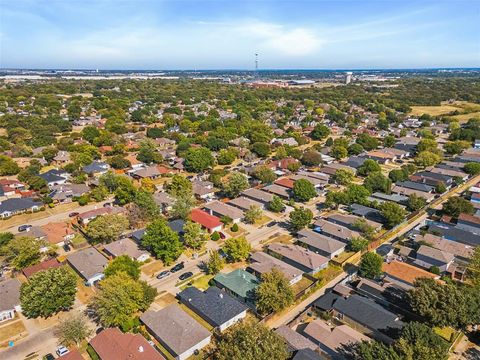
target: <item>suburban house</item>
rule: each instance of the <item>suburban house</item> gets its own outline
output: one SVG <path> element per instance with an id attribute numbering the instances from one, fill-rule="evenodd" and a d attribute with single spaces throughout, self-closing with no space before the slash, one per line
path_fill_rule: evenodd
<path id="1" fill-rule="evenodd" d="M 297 241 L 301 244 L 307 246 L 311 250 L 321 255 L 331 259 L 345 251 L 346 243 L 313 231 L 308 229 L 303 229 L 297 233 L 298 237 Z"/>
<path id="2" fill-rule="evenodd" d="M 77 217 L 78 221 L 83 225 L 87 225 L 90 221 L 94 220 L 98 216 L 110 214 L 112 211 L 110 207 L 103 207 L 95 209 L 82 213 L 80 213 Z"/>
<path id="3" fill-rule="evenodd" d="M 153 194 L 153 197 L 155 202 L 160 208 L 162 212 L 167 212 L 171 210 L 174 203 L 174 200 L 168 193 L 164 192 L 160 192 Z"/>
<path id="4" fill-rule="evenodd" d="M 351 204 L 349 208 L 352 214 L 360 217 L 365 219 L 373 221 L 377 223 L 381 223 L 385 220 L 384 219 L 379 210 L 366 206 L 360 204 L 354 203 L 355 204 Z"/>
<path id="5" fill-rule="evenodd" d="M 208 181 L 194 181 L 192 184 L 192 189 L 194 194 L 198 199 L 203 200 L 213 199 L 214 198 L 215 190 L 212 183 Z"/>
<path id="6" fill-rule="evenodd" d="M 139 318 L 146 327 L 151 335 L 166 348 L 169 353 L 177 360 L 184 360 L 191 356 L 197 351 L 201 350 L 211 342 L 211 333 L 176 304 L 172 304 L 158 311 L 147 311 Z"/>
<path id="7" fill-rule="evenodd" d="M 219 288 L 226 291 L 227 293 L 251 307 L 255 309 L 254 300 L 254 293 L 260 282 L 258 278 L 254 275 L 241 269 L 237 269 L 229 273 L 218 273 L 213 279 L 214 284 Z"/>
<path id="8" fill-rule="evenodd" d="M 394 338 L 397 336 L 399 331 L 403 328 L 404 324 L 399 317 L 371 299 L 356 294 L 345 297 L 336 294 L 332 292 L 328 292 L 313 303 L 313 307 L 318 310 L 328 312 L 341 322 L 366 335 L 371 336 L 380 341 L 388 343 L 392 343 Z"/>
<path id="9" fill-rule="evenodd" d="M 7 218 L 12 216 L 18 214 L 26 212 L 34 212 L 40 210 L 43 206 L 43 202 L 35 201 L 31 198 L 10 198 L 0 202 L 0 218 Z"/>
<path id="10" fill-rule="evenodd" d="M 474 251 L 474 247 L 457 242 L 441 238 L 441 237 L 428 233 L 424 235 L 416 235 L 414 241 L 420 243 L 418 242 L 427 243 L 433 247 L 439 250 L 449 253 L 453 254 L 458 260 L 466 262 L 473 256 Z"/>
<path id="11" fill-rule="evenodd" d="M 37 264 L 28 267 L 23 269 L 22 271 L 25 276 L 27 279 L 39 272 L 54 268 L 57 268 L 63 265 L 63 264 L 59 262 L 56 258 L 51 258 L 53 259 L 46 260 Z"/>
<path id="12" fill-rule="evenodd" d="M 84 172 L 90 176 L 98 177 L 99 176 L 106 173 L 110 168 L 110 166 L 106 163 L 98 161 L 95 161 L 90 164 L 85 166 L 82 168 L 83 172 Z"/>
<path id="13" fill-rule="evenodd" d="M 323 354 L 333 359 L 341 359 L 340 351 L 346 347 L 354 345 L 363 341 L 368 341 L 371 339 L 347 325 L 341 325 L 333 327 L 326 324 L 322 319 L 315 319 L 307 324 L 307 325 L 302 331 L 303 334 L 314 343 L 318 345 L 321 354 Z"/>
<path id="14" fill-rule="evenodd" d="M 265 204 L 262 203 L 248 198 L 243 196 L 242 196 L 235 198 L 227 202 L 227 204 L 235 207 L 239 209 L 244 211 L 249 210 L 251 206 L 254 206 L 259 208 L 262 209 L 264 208 Z"/>
<path id="15" fill-rule="evenodd" d="M 431 193 L 435 191 L 435 187 L 423 183 L 419 183 L 406 180 L 408 181 L 400 181 L 396 183 L 396 185 L 402 187 L 420 191 L 428 193 Z"/>
<path id="16" fill-rule="evenodd" d="M 267 248 L 269 253 L 275 257 L 277 257 L 284 262 L 297 268 L 304 272 L 312 275 L 327 267 L 330 259 L 298 245 L 275 243 L 271 243 Z"/>
<path id="17" fill-rule="evenodd" d="M 289 199 L 290 197 L 290 189 L 286 187 L 276 184 L 271 184 L 262 188 L 262 190 L 282 198 L 285 199 Z"/>
<path id="18" fill-rule="evenodd" d="M 407 290 L 412 288 L 414 283 L 416 279 L 420 278 L 424 278 L 439 279 L 440 276 L 406 263 L 394 260 L 390 262 L 384 262 L 382 266 L 382 270 L 385 274 L 384 281 L 386 281 L 398 285 Z"/>
<path id="19" fill-rule="evenodd" d="M 464 213 L 463 213 L 458 216 L 456 228 L 472 232 L 476 234 L 480 234 L 480 217 Z"/>
<path id="20" fill-rule="evenodd" d="M 445 239 L 461 243 L 470 246 L 474 247 L 476 246 L 480 246 L 480 234 L 476 234 L 470 231 L 467 231 L 457 227 L 432 225 L 429 227 L 429 231 L 438 235 Z"/>
<path id="21" fill-rule="evenodd" d="M 70 265 L 85 281 L 88 286 L 92 286 L 98 281 L 104 279 L 104 270 L 108 264 L 108 260 L 99 252 L 93 247 L 87 247 L 89 248 L 82 249 L 72 254 L 67 257 L 67 261 Z"/>
<path id="22" fill-rule="evenodd" d="M 67 182 L 67 178 L 63 176 L 59 175 L 59 171 L 54 169 L 38 175 L 41 178 L 46 181 L 48 187 L 51 187 L 57 185 L 62 185 L 66 183 Z"/>
<path id="23" fill-rule="evenodd" d="M 123 333 L 116 327 L 104 329 L 88 342 L 101 360 L 165 360 L 165 358 L 151 345 L 147 341 L 141 334 Z"/>
<path id="24" fill-rule="evenodd" d="M 413 189 L 394 185 L 392 188 L 392 193 L 403 195 L 407 197 L 408 197 L 413 194 L 414 194 L 425 199 L 427 203 L 431 202 L 435 197 L 435 194 Z"/>
<path id="25" fill-rule="evenodd" d="M 190 219 L 194 222 L 199 224 L 210 233 L 217 231 L 221 231 L 223 227 L 223 223 L 221 222 L 219 218 L 204 211 L 200 209 L 193 209 L 190 214 Z"/>
<path id="26" fill-rule="evenodd" d="M 325 360 L 318 353 L 313 350 L 309 348 L 305 348 L 297 351 L 293 357 L 292 360 Z"/>
<path id="27" fill-rule="evenodd" d="M 194 286 L 188 287 L 177 295 L 181 302 L 191 309 L 216 329 L 222 332 L 242 319 L 246 317 L 248 307 L 219 288 L 212 286 L 203 292 Z"/>
<path id="28" fill-rule="evenodd" d="M 54 244 L 58 246 L 62 246 L 67 243 L 75 237 L 75 232 L 73 229 L 71 224 L 66 222 L 58 222 L 56 223 L 49 223 L 42 226 L 41 227 L 42 232 L 45 234 L 45 238 L 50 244 Z"/>
<path id="29" fill-rule="evenodd" d="M 73 201 L 73 198 L 82 196 L 90 191 L 90 189 L 87 185 L 83 184 L 64 184 L 60 185 L 55 185 L 50 187 L 51 191 L 49 195 L 55 203 L 68 203 Z"/>
<path id="30" fill-rule="evenodd" d="M 137 261 L 142 262 L 146 261 L 150 256 L 148 252 L 140 249 L 137 243 L 128 238 L 124 238 L 105 245 L 104 250 L 108 255 L 114 258 L 123 255 L 127 255 L 132 259 Z"/>
<path id="31" fill-rule="evenodd" d="M 266 253 L 262 252 L 256 252 L 250 255 L 250 260 L 251 262 L 248 266 L 246 270 L 253 273 L 259 278 L 264 274 L 269 272 L 275 269 L 279 271 L 284 275 L 291 285 L 293 285 L 298 282 L 302 279 L 303 272 L 297 268 L 282 261 Z"/>
<path id="32" fill-rule="evenodd" d="M 447 272 L 448 269 L 453 262 L 455 258 L 453 254 L 440 250 L 430 246 L 422 245 L 417 249 L 415 264 L 425 269 L 429 269 L 435 266 L 439 268 L 441 273 Z"/>
<path id="33" fill-rule="evenodd" d="M 0 322 L 6 321 L 15 318 L 15 311 L 21 311 L 20 300 L 20 291 L 21 283 L 16 279 L 8 279 L 0 282 Z"/>
<path id="34" fill-rule="evenodd" d="M 298 332 L 285 325 L 283 325 L 278 328 L 274 331 L 284 339 L 289 351 L 294 352 L 303 349 L 311 349 L 315 351 L 318 347 L 318 346 Z"/>
<path id="35" fill-rule="evenodd" d="M 244 215 L 243 211 L 235 207 L 222 202 L 217 201 L 213 201 L 204 205 L 204 209 L 212 215 L 219 217 L 227 217 L 231 219 L 233 223 L 239 223 L 241 219 L 242 219 Z"/>
<path id="36" fill-rule="evenodd" d="M 329 215 L 325 219 L 331 222 L 348 228 L 351 230 L 358 230 L 356 225 L 360 222 L 366 222 L 367 225 L 371 226 L 374 230 L 378 230 L 382 227 L 381 223 L 366 219 L 356 216 L 348 214 L 338 213 L 333 214 Z"/>
<path id="37" fill-rule="evenodd" d="M 325 219 L 318 219 L 314 224 L 314 231 L 318 232 L 322 234 L 347 243 L 353 238 L 356 238 L 361 236 L 359 232 L 351 230 L 346 227 L 330 222 Z"/>
<path id="38" fill-rule="evenodd" d="M 248 198 L 266 205 L 273 199 L 273 194 L 269 193 L 265 191 L 253 188 L 251 188 L 242 192 L 241 195 Z"/>

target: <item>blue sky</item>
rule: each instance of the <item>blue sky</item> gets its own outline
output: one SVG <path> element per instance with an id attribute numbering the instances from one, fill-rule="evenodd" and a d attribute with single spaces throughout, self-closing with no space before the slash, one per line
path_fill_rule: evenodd
<path id="1" fill-rule="evenodd" d="M 480 1 L 419 1 L 387 0 L 382 1 L 260 0 L 217 0 L 213 1 L 189 0 L 0 0 L 0 67 L 31 68 L 168 69 L 251 69 L 254 65 L 254 53 L 259 52 L 259 68 L 268 69 L 424 68 L 429 67 L 480 67 Z"/>

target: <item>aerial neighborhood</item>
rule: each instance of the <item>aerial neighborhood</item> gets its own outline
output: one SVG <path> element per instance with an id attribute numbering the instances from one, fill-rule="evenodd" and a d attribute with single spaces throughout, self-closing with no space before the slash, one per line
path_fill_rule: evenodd
<path id="1" fill-rule="evenodd" d="M 205 359 L 231 360 L 404 359 L 475 359 L 480 353 L 480 122 L 480 93 L 478 77 L 430 77 L 407 75 L 378 78 L 339 74 L 335 77 L 308 80 L 241 78 L 108 79 L 45 77 L 34 80 L 0 78 L 0 359 L 122 360 Z"/>

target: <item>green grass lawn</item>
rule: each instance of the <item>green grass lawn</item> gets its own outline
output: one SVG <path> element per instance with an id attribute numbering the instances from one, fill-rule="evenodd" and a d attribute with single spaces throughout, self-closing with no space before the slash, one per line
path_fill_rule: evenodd
<path id="1" fill-rule="evenodd" d="M 440 328 L 435 326 L 434 331 L 444 339 L 449 342 L 453 342 L 452 341 L 456 332 L 453 328 L 449 327 Z"/>
<path id="2" fill-rule="evenodd" d="M 215 276 L 211 275 L 202 275 L 202 276 L 195 278 L 192 282 L 192 286 L 196 287 L 202 290 L 206 290 L 209 286 L 209 281 Z M 191 281 L 188 282 L 180 287 L 181 290 L 183 290 L 189 286 L 191 286 L 187 284 Z"/>

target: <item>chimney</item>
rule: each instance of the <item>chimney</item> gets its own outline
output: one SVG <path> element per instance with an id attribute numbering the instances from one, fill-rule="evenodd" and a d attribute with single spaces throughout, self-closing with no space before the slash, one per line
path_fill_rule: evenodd
<path id="1" fill-rule="evenodd" d="M 144 350 L 143 346 L 139 346 L 138 348 L 138 352 L 143 353 L 144 351 Z"/>

